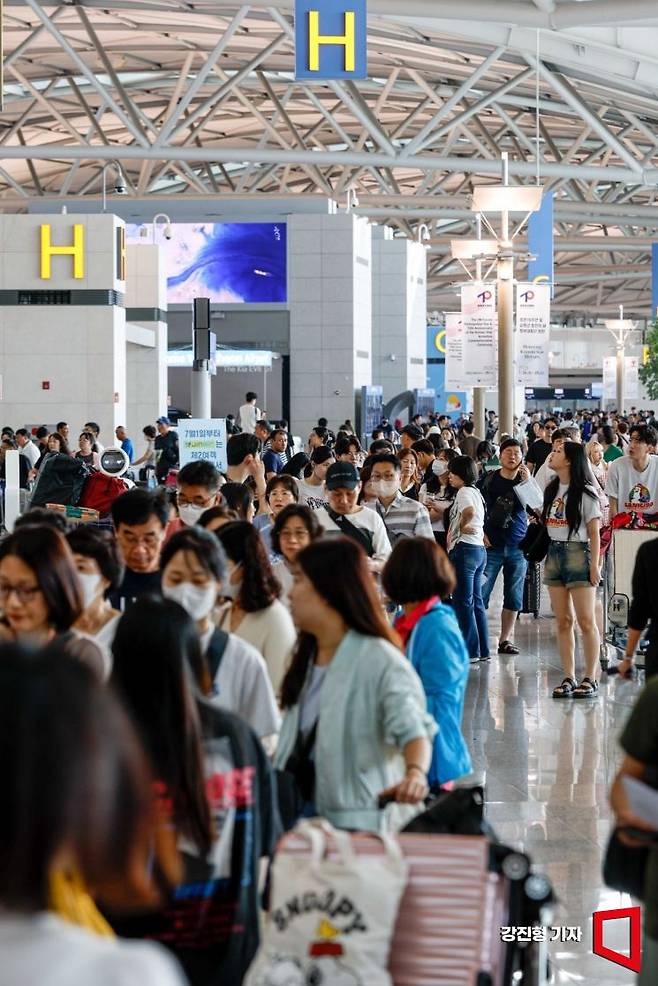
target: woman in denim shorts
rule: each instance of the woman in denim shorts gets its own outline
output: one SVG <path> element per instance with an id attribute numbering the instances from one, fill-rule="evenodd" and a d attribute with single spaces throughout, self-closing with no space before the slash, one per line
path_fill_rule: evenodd
<path id="1" fill-rule="evenodd" d="M 557 622 L 559 650 L 565 679 L 552 692 L 554 698 L 593 698 L 599 693 L 596 672 L 599 654 L 600 640 L 595 618 L 595 593 L 600 581 L 599 553 L 601 508 L 596 491 L 590 486 L 586 452 L 581 444 L 566 441 L 563 446 L 552 452 L 548 463 L 557 474 L 545 491 L 543 517 L 551 540 L 545 565 L 544 584 L 548 587 L 552 606 Z M 585 675 L 578 685 L 575 676 L 575 644 L 573 618 L 573 610 L 583 638 L 585 661 Z"/>

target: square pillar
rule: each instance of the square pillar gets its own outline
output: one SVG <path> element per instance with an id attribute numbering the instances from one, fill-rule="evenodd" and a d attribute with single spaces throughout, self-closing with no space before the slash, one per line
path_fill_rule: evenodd
<path id="1" fill-rule="evenodd" d="M 0 373 L 3 379 L 2 407 L 3 419 L 13 427 L 44 424 L 51 426 L 61 419 L 69 423 L 74 447 L 83 424 L 90 419 L 98 422 L 101 430 L 100 439 L 105 446 L 113 443 L 115 426 L 124 421 L 126 410 L 126 338 L 124 301 L 125 273 L 121 249 L 123 222 L 114 215 L 29 215 L 0 215 Z"/>
<path id="2" fill-rule="evenodd" d="M 372 384 L 372 314 L 371 227 L 366 219 L 350 214 L 341 213 L 330 215 L 292 215 L 289 220 L 289 277 L 291 381 L 291 430 L 305 439 L 320 416 L 326 416 L 334 430 L 347 418 L 355 419 L 355 396 L 361 387 Z"/>
<path id="3" fill-rule="evenodd" d="M 405 238 L 394 238 L 389 227 L 375 227 L 373 231 L 373 383 L 383 386 L 385 403 L 402 392 L 427 387 L 426 349 L 427 309 L 427 253 L 423 245 Z"/>
<path id="4" fill-rule="evenodd" d="M 167 354 L 168 350 L 167 311 L 167 287 L 164 251 L 160 245 L 144 243 L 127 246 L 126 318 L 127 322 L 127 416 L 125 424 L 136 450 L 142 446 L 142 430 L 145 425 L 154 423 L 160 415 L 167 414 L 168 380 Z"/>

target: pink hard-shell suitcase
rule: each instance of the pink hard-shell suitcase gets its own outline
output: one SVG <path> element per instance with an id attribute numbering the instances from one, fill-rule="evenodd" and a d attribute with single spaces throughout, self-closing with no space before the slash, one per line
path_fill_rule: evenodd
<path id="1" fill-rule="evenodd" d="M 409 881 L 401 902 L 390 954 L 389 967 L 395 986 L 479 986 L 482 982 L 492 986 L 504 986 L 506 944 L 500 940 L 500 929 L 507 924 L 509 885 L 505 877 L 489 870 L 489 840 L 479 836 L 409 834 L 397 835 L 409 868 Z M 381 842 L 365 833 L 352 835 L 354 848 L 360 855 L 382 853 Z M 308 843 L 291 832 L 280 843 L 278 851 L 303 854 L 308 852 Z"/>

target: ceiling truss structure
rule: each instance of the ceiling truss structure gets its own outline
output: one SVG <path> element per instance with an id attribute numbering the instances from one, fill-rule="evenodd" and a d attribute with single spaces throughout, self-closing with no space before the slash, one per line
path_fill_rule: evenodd
<path id="1" fill-rule="evenodd" d="M 350 188 L 359 198 L 358 212 L 414 238 L 423 222 L 430 228 L 429 308 L 453 307 L 463 269 L 451 261 L 449 239 L 474 232 L 470 195 L 475 184 L 499 181 L 501 151 L 508 151 L 513 181 L 542 184 L 556 194 L 556 310 L 564 315 L 606 316 L 623 304 L 627 313 L 646 318 L 650 310 L 650 257 L 652 238 L 658 238 L 658 56 L 628 45 L 626 37 L 572 35 L 548 30 L 532 12 L 558 26 L 578 8 L 583 23 L 596 12 L 605 25 L 612 0 L 527 0 L 405 1 L 404 19 L 398 2 L 370 0 L 368 81 L 301 83 L 294 80 L 294 41 L 290 1 L 244 4 L 213 0 L 52 0 L 5 0 L 5 106 L 0 118 L 0 209 L 20 212 L 33 197 L 99 196 L 104 163 L 120 160 L 132 197 L 193 198 L 320 196 L 345 204 Z M 638 0 L 622 0 L 626 17 L 658 42 L 658 8 Z M 473 25 L 476 8 L 490 11 L 492 24 Z M 461 9 L 465 21 L 440 21 Z M 526 246 L 519 238 L 520 272 Z"/>

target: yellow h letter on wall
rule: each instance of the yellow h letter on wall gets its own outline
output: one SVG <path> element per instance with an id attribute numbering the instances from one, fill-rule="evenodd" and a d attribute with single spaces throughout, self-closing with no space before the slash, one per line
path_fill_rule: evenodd
<path id="1" fill-rule="evenodd" d="M 42 224 L 41 229 L 41 279 L 50 279 L 52 275 L 52 257 L 56 255 L 73 256 L 73 278 L 78 279 L 83 279 L 85 275 L 84 254 L 84 227 L 81 223 L 73 225 L 73 244 L 69 246 L 53 246 L 51 242 L 51 224 Z"/>
<path id="2" fill-rule="evenodd" d="M 355 11 L 346 11 L 344 15 L 345 32 L 343 36 L 332 35 L 328 36 L 320 35 L 319 11 L 309 11 L 309 67 L 310 71 L 320 72 L 320 47 L 326 45 L 342 45 L 345 50 L 345 72 L 354 72 L 356 61 L 356 22 Z"/>

